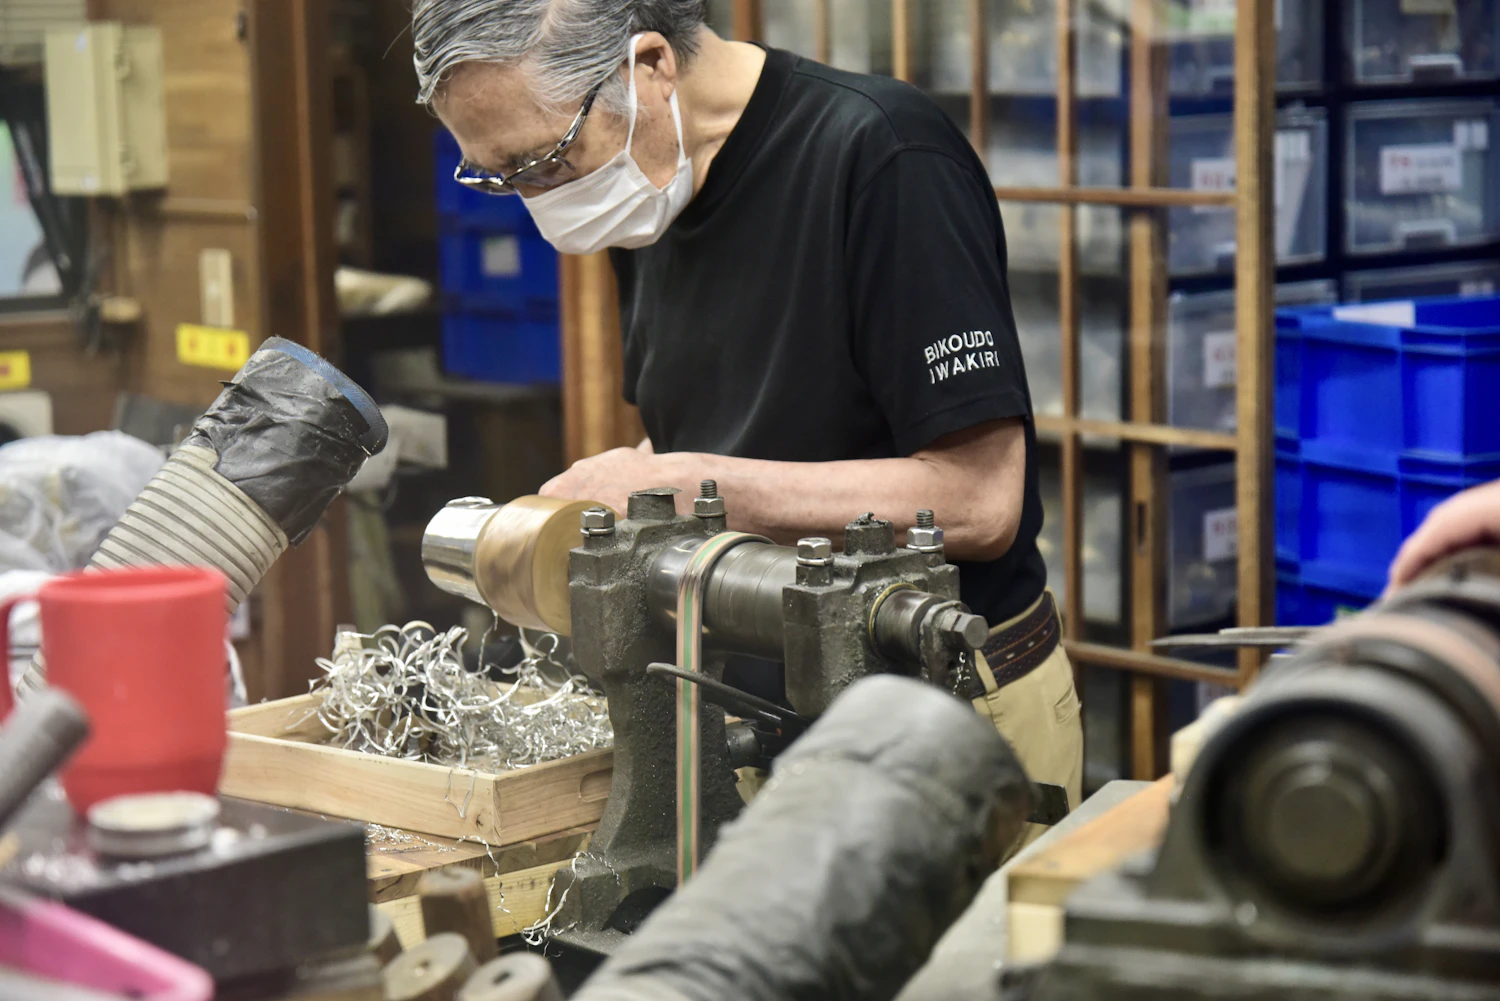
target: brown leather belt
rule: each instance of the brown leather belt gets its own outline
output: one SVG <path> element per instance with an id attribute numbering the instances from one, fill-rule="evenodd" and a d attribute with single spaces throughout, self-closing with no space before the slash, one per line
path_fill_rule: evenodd
<path id="1" fill-rule="evenodd" d="M 992 634 L 981 649 L 994 677 L 997 690 L 1023 678 L 1050 656 L 1060 643 L 1060 622 L 1051 592 L 1046 590 L 1041 599 L 1031 611 L 1007 628 Z"/>

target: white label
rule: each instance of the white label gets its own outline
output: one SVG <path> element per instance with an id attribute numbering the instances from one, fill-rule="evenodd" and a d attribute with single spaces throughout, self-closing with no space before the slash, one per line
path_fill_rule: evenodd
<path id="1" fill-rule="evenodd" d="M 1488 147 L 1488 122 L 1482 119 L 1454 122 L 1454 146 L 1461 151 L 1486 151 Z"/>
<path id="2" fill-rule="evenodd" d="M 1481 279 L 1460 282 L 1459 292 L 1460 296 L 1480 296 L 1494 294 L 1494 282 Z"/>
<path id="3" fill-rule="evenodd" d="M 1194 191 L 1231 192 L 1235 191 L 1236 175 L 1236 163 L 1233 157 L 1193 159 L 1191 163 L 1191 186 Z"/>
<path id="4" fill-rule="evenodd" d="M 1193 34 L 1230 34 L 1234 32 L 1236 0 L 1191 0 L 1188 16 L 1188 31 Z"/>
<path id="5" fill-rule="evenodd" d="M 1453 193 L 1462 189 L 1462 157 L 1457 145 L 1446 143 L 1389 146 L 1381 148 L 1380 177 L 1380 191 L 1384 195 Z"/>
<path id="6" fill-rule="evenodd" d="M 1400 0 L 1400 11 L 1406 15 L 1423 15 L 1456 16 L 1456 0 Z"/>
<path id="7" fill-rule="evenodd" d="M 1333 315 L 1336 320 L 1347 322 L 1357 322 L 1389 326 L 1410 327 L 1415 325 L 1415 303 L 1409 300 L 1334 307 Z"/>
<path id="8" fill-rule="evenodd" d="M 1237 379 L 1237 344 L 1235 331 L 1230 331 L 1206 333 L 1203 338 L 1204 370 L 1204 387 L 1212 389 L 1233 386 Z"/>
<path id="9" fill-rule="evenodd" d="M 500 236 L 486 239 L 482 245 L 482 273 L 485 277 L 498 278 L 507 278 L 519 276 L 521 272 L 520 240 L 514 236 Z"/>
<path id="10" fill-rule="evenodd" d="M 1226 508 L 1205 513 L 1203 521 L 1203 539 L 1204 559 L 1209 562 L 1216 562 L 1236 558 L 1238 551 L 1238 524 L 1236 508 Z"/>

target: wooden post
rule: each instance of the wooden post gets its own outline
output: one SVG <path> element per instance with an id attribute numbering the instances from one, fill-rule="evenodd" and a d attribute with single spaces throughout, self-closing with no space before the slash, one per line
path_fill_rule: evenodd
<path id="1" fill-rule="evenodd" d="M 892 37 L 893 75 L 896 79 L 907 81 L 912 80 L 912 52 L 910 22 L 910 0 L 892 0 L 891 10 L 892 16 Z"/>
<path id="2" fill-rule="evenodd" d="M 1082 512 L 1083 468 L 1081 440 L 1076 428 L 1068 428 L 1061 437 L 1061 476 L 1065 594 L 1064 628 L 1067 639 L 1082 640 L 1085 625 Z M 1076 421 L 1080 408 L 1079 344 L 1080 332 L 1079 303 L 1079 261 L 1075 205 L 1063 205 L 1060 210 L 1059 307 L 1061 378 L 1064 418 Z M 1078 134 L 1075 90 L 1076 52 L 1073 36 L 1074 0 L 1057 0 L 1057 136 L 1059 185 L 1067 189 L 1078 184 Z"/>
<path id="3" fill-rule="evenodd" d="M 1155 211 L 1138 211 L 1130 218 L 1130 342 L 1131 416 L 1134 421 L 1155 423 L 1161 412 L 1163 369 L 1160 334 L 1164 324 L 1167 265 L 1161 213 Z M 1133 647 L 1144 652 L 1163 629 L 1166 508 L 1164 460 L 1157 446 L 1137 443 L 1130 446 L 1129 548 Z M 1156 42 L 1155 0 L 1131 0 L 1129 121 L 1131 185 L 1156 188 L 1165 159 L 1164 150 L 1167 91 L 1162 47 Z M 1164 706 L 1159 682 L 1146 676 L 1133 678 L 1131 702 L 1133 775 L 1138 779 L 1155 779 L 1165 767 L 1163 727 L 1158 723 Z"/>
<path id="4" fill-rule="evenodd" d="M 1271 622 L 1274 612 L 1274 484 L 1273 457 L 1274 283 L 1275 279 L 1274 234 L 1275 36 L 1273 0 L 1240 0 L 1236 13 L 1234 116 L 1237 180 L 1236 320 L 1238 445 L 1236 459 L 1239 547 L 1238 572 L 1240 625 L 1259 625 Z M 1262 662 L 1259 650 L 1240 651 L 1241 686 L 1253 680 Z"/>
<path id="5" fill-rule="evenodd" d="M 969 24 L 971 35 L 971 83 L 970 140 L 981 160 L 988 166 L 988 137 L 990 116 L 989 73 L 989 45 L 987 0 L 969 0 Z M 1059 128 L 1061 128 L 1061 109 L 1059 109 Z M 1059 0 L 1060 4 L 1068 0 Z"/>
<path id="6" fill-rule="evenodd" d="M 732 16 L 732 28 L 735 39 L 741 41 L 756 41 L 764 38 L 764 21 L 761 0 L 734 0 Z"/>
<path id="7" fill-rule="evenodd" d="M 566 457 L 569 464 L 612 448 L 637 445 L 646 436 L 634 407 L 624 402 L 622 381 L 622 348 L 616 284 L 607 252 L 583 257 L 562 256 L 560 289 L 562 307 L 564 432 Z"/>
<path id="8" fill-rule="evenodd" d="M 339 361 L 339 317 L 332 284 L 335 264 L 331 161 L 332 108 L 328 54 L 329 8 L 322 0 L 253 0 L 247 5 L 253 103 L 253 164 L 260 300 L 260 335 L 285 337 Z M 328 654 L 337 624 L 349 618 L 346 522 L 342 502 L 336 502 L 304 544 L 285 553 L 262 584 L 264 663 L 257 696 L 275 698 L 305 691 L 307 679 L 316 673 L 315 658 Z"/>

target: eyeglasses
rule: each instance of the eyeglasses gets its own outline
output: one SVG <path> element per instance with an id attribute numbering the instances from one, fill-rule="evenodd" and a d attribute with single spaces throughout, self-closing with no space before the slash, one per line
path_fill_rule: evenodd
<path id="1" fill-rule="evenodd" d="M 579 112 L 562 138 L 550 152 L 529 162 L 508 175 L 494 174 L 472 168 L 466 161 L 461 161 L 455 169 L 454 180 L 470 189 L 490 195 L 518 195 L 517 185 L 535 189 L 550 190 L 572 179 L 577 169 L 565 158 L 565 154 L 577 140 L 598 94 L 609 78 L 594 86 L 586 95 Z"/>

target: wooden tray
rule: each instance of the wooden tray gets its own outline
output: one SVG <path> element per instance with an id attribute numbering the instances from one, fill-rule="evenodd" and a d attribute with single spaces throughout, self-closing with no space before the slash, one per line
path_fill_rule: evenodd
<path id="1" fill-rule="evenodd" d="M 314 715 L 318 696 L 308 695 L 236 709 L 228 714 L 229 741 L 219 790 L 224 795 L 450 838 L 474 838 L 497 847 L 514 844 L 572 828 L 587 827 L 599 821 L 612 781 L 612 750 L 599 750 L 510 772 L 495 773 L 388 758 L 326 746 L 326 732 Z"/>

